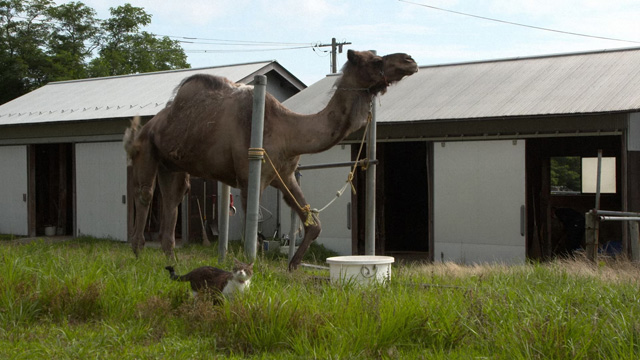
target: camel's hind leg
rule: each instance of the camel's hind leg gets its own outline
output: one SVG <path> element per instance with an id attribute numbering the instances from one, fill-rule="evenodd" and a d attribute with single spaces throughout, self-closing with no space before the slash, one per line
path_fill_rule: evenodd
<path id="1" fill-rule="evenodd" d="M 145 243 L 144 234 L 144 230 L 153 196 L 155 185 L 157 169 L 158 169 L 157 162 L 150 152 L 142 150 L 133 160 L 132 172 L 134 191 L 134 214 L 133 233 L 130 240 L 135 255 L 138 256 L 140 251 L 143 249 Z"/>
<path id="2" fill-rule="evenodd" d="M 178 207 L 190 186 L 190 178 L 188 173 L 184 172 L 169 172 L 160 170 L 158 173 L 158 183 L 162 196 L 162 216 L 160 222 L 160 237 L 163 250 L 168 257 L 174 256 L 175 238 L 175 230 L 178 213 Z"/>

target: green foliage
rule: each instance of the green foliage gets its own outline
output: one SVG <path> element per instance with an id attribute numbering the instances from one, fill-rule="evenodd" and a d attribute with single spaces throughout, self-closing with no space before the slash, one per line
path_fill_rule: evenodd
<path id="1" fill-rule="evenodd" d="M 569 157 L 552 157 L 551 160 L 550 172 L 551 182 L 551 186 L 566 191 L 581 191 L 582 186 L 581 181 L 581 158 L 575 156 Z"/>
<path id="2" fill-rule="evenodd" d="M 147 14 L 143 8 L 134 7 L 129 4 L 115 8 L 111 8 L 111 18 L 103 23 L 104 39 L 104 44 L 99 52 L 100 56 L 92 61 L 89 67 L 89 72 L 93 77 L 135 73 L 139 73 L 177 68 L 187 68 L 186 56 L 179 45 L 179 42 L 171 40 L 167 37 L 159 39 L 146 32 L 140 32 L 140 27 L 148 25 L 151 21 L 151 15 Z"/>
<path id="3" fill-rule="evenodd" d="M 640 321 L 636 315 L 640 310 L 640 296 L 637 290 L 638 268 L 628 263 L 609 263 L 596 267 L 579 261 L 513 266 L 404 265 L 394 267 L 391 281 L 385 286 L 337 286 L 304 270 L 288 273 L 286 260 L 259 257 L 251 287 L 236 299 L 215 306 L 209 299 L 193 300 L 187 283 L 170 281 L 164 267 L 169 262 L 159 249 L 146 249 L 136 260 L 127 244 L 84 238 L 55 244 L 40 242 L 23 245 L 0 242 L 0 358 L 17 359 L 85 358 L 118 359 L 155 358 L 197 359 L 221 358 L 240 359 L 396 359 L 400 358 L 457 359 L 483 358 L 500 359 L 634 359 L 640 356 Z M 179 271 L 217 262 L 216 248 L 193 245 L 177 249 Z M 232 253 L 220 267 L 231 268 L 234 256 L 241 257 L 241 249 L 232 248 Z"/>
<path id="4" fill-rule="evenodd" d="M 46 80 L 46 69 L 49 65 L 49 61 L 44 50 L 48 36 L 49 25 L 46 21 L 46 9 L 53 3 L 48 0 L 33 0 L 29 1 L 17 0 L 5 0 L 0 2 L 0 104 L 43 85 Z"/>
<path id="5" fill-rule="evenodd" d="M 189 67 L 184 52 L 179 43 L 168 38 L 159 38 L 140 30 L 151 23 L 151 15 L 140 8 L 127 4 L 111 9 L 111 18 L 104 20 L 96 19 L 96 11 L 81 2 L 71 2 L 56 6 L 52 0 L 0 0 L 0 104 L 8 101 L 46 84 L 47 82 L 92 77 L 129 74 Z"/>
<path id="6" fill-rule="evenodd" d="M 88 74 L 86 67 L 86 60 L 91 57 L 93 51 L 99 44 L 97 38 L 100 34 L 99 22 L 96 18 L 96 11 L 79 2 L 72 2 L 54 7 L 50 7 L 47 12 L 52 21 L 48 46 L 52 65 L 50 71 L 50 80 L 54 81 L 85 78 Z"/>

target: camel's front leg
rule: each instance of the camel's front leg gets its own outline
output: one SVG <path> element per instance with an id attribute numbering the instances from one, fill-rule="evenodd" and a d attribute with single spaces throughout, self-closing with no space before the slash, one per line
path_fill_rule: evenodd
<path id="1" fill-rule="evenodd" d="M 290 262 L 289 267 L 290 272 L 297 269 L 301 262 L 304 255 L 313 241 L 318 237 L 321 231 L 321 225 L 318 216 L 314 214 L 310 215 L 310 209 L 304 208 L 308 205 L 300 187 L 295 180 L 295 175 L 291 173 L 291 176 L 283 179 L 289 192 L 285 189 L 279 181 L 275 180 L 272 185 L 281 190 L 284 195 L 285 202 L 296 211 L 304 225 L 304 238 Z M 290 191 L 296 201 L 295 202 L 289 193 Z M 295 237 L 292 236 L 292 243 Z"/>
<path id="2" fill-rule="evenodd" d="M 158 171 L 158 183 L 162 196 L 162 216 L 160 222 L 160 237 L 163 250 L 167 257 L 174 256 L 175 238 L 175 230 L 178 213 L 178 207 L 182 200 L 185 193 L 189 190 L 190 182 L 189 174 L 184 172 L 173 173 L 164 171 Z"/>
<path id="3" fill-rule="evenodd" d="M 155 181 L 152 181 L 145 185 L 138 185 L 135 190 L 134 207 L 134 214 L 133 233 L 130 237 L 130 239 L 133 251 L 137 258 L 145 245 L 144 230 L 154 192 Z"/>
<path id="4" fill-rule="evenodd" d="M 132 159 L 132 173 L 134 192 L 134 214 L 130 214 L 134 216 L 133 227 L 133 233 L 129 235 L 134 254 L 138 257 L 145 245 L 144 230 L 153 196 L 156 183 L 157 163 L 155 159 L 147 146 L 142 149 L 135 159 Z"/>

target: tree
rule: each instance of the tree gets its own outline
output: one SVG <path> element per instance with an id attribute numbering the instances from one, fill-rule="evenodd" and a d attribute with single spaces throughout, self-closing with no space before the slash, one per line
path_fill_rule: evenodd
<path id="1" fill-rule="evenodd" d="M 578 156 L 568 156 L 566 157 L 551 157 L 551 169 L 550 174 L 551 186 L 554 187 L 560 191 L 574 191 L 581 192 L 581 158 Z"/>
<path id="2" fill-rule="evenodd" d="M 46 10 L 51 4 L 51 0 L 33 0 L 29 1 L 17 0 L 0 1 L 0 104 L 5 102 L 43 85 L 47 82 L 46 70 L 49 66 L 50 62 L 44 49 L 49 33 L 49 26 L 46 17 Z"/>
<path id="3" fill-rule="evenodd" d="M 129 4 L 111 9 L 111 18 L 104 20 L 97 19 L 95 10 L 80 2 L 72 2 L 56 6 L 52 0 L 0 0 L 0 104 L 11 100 L 49 82 L 99 76 L 119 75 L 190 67 L 179 43 L 168 38 L 160 38 L 140 30 L 151 23 L 151 15 L 146 13 L 143 8 L 134 7 Z"/>
<path id="4" fill-rule="evenodd" d="M 48 45 L 52 66 L 49 80 L 54 81 L 84 78 L 88 76 L 86 63 L 99 44 L 98 39 L 101 30 L 99 21 L 94 10 L 79 2 L 72 2 L 48 9 L 48 14 L 52 21 L 52 27 Z"/>
<path id="5" fill-rule="evenodd" d="M 144 9 L 127 4 L 116 8 L 111 8 L 111 18 L 104 22 L 102 26 L 104 34 L 102 39 L 103 43 L 98 58 L 92 60 L 89 69 L 90 75 L 94 77 L 147 72 L 189 67 L 184 52 L 177 41 L 173 41 L 166 37 L 160 39 L 147 32 L 140 32 L 140 28 L 147 25 L 151 22 L 151 15 L 147 14 Z"/>

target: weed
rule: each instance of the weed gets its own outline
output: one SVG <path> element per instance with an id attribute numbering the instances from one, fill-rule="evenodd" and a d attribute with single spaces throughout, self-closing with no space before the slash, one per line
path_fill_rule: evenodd
<path id="1" fill-rule="evenodd" d="M 384 286 L 336 286 L 327 281 L 319 281 L 316 273 L 302 269 L 288 273 L 286 258 L 262 256 L 257 261 L 251 287 L 235 300 L 215 304 L 209 299 L 192 297 L 188 284 L 170 281 L 164 267 L 169 261 L 159 249 L 147 249 L 136 259 L 127 244 L 90 238 L 83 238 L 56 244 L 37 242 L 26 245 L 3 243 L 0 247 L 0 358 L 25 359 L 76 358 L 152 358 L 361 359 L 429 358 L 444 359 L 488 358 L 503 359 L 522 358 L 627 359 L 640 357 L 640 297 L 637 290 L 640 272 L 634 264 L 617 260 L 597 267 L 584 262 L 563 260 L 547 264 L 462 266 L 454 264 L 406 265 L 394 267 L 392 280 Z M 224 263 L 218 264 L 215 248 L 190 245 L 178 250 L 178 266 L 186 270 L 207 264 L 229 269 L 234 257 L 242 258 L 242 248 L 233 248 Z M 327 254 L 320 248 L 310 261 L 323 262 Z"/>

